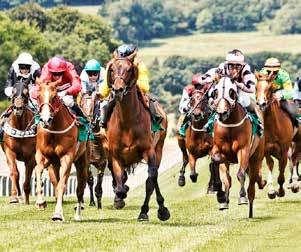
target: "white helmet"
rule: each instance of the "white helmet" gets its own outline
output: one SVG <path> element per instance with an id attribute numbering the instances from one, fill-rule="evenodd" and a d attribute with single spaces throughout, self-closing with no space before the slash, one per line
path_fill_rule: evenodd
<path id="1" fill-rule="evenodd" d="M 28 65 L 32 66 L 33 64 L 33 58 L 31 54 L 24 52 L 20 54 L 17 59 L 16 62 L 19 66 L 21 64 Z"/>
<path id="2" fill-rule="evenodd" d="M 245 63 L 244 55 L 243 54 L 240 50 L 236 49 L 233 50 L 227 53 L 226 58 L 226 63 L 229 64 L 239 64 L 244 65 Z"/>

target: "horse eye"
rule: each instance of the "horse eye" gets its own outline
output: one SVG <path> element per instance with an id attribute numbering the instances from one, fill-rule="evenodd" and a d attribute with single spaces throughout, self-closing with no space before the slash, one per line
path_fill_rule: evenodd
<path id="1" fill-rule="evenodd" d="M 235 93 L 234 89 L 230 89 L 229 91 L 229 95 L 232 100 L 235 100 Z"/>

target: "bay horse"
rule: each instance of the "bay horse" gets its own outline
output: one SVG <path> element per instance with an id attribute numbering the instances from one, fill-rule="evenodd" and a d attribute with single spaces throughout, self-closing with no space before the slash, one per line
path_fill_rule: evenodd
<path id="1" fill-rule="evenodd" d="M 261 168 L 264 155 L 264 139 L 252 134 L 252 125 L 247 113 L 243 107 L 238 102 L 237 88 L 236 84 L 232 82 L 231 77 L 223 76 L 216 85 L 212 95 L 216 106 L 217 118 L 214 124 L 214 132 L 212 154 L 212 160 L 219 165 L 219 170 L 225 191 L 219 190 L 217 194 L 217 198 L 220 205 L 220 210 L 227 209 L 229 202 L 229 191 L 231 187 L 231 177 L 229 173 L 229 167 L 230 163 L 238 163 L 239 168 L 237 173 L 237 177 L 241 185 L 239 201 L 239 204 L 245 204 L 249 201 L 249 218 L 253 218 L 253 203 L 255 196 L 255 183 L 257 182 L 260 189 L 264 187 L 267 182 L 262 180 Z M 246 172 L 249 176 L 248 199 L 246 197 L 246 192 L 244 187 Z"/>
<path id="2" fill-rule="evenodd" d="M 198 173 L 196 173 L 195 168 L 197 159 L 201 158 L 208 155 L 213 145 L 213 140 L 209 133 L 208 133 L 203 130 L 203 126 L 207 123 L 211 111 L 208 106 L 208 100 L 203 90 L 195 90 L 192 94 L 190 101 L 190 105 L 191 109 L 189 113 L 191 117 L 191 125 L 188 126 L 185 133 L 185 138 L 178 136 L 178 144 L 182 152 L 183 158 L 183 164 L 181 168 L 178 182 L 179 186 L 185 186 L 185 169 L 188 162 L 190 166 L 190 178 L 193 183 L 197 182 Z M 212 181 L 215 178 L 212 173 L 212 168 L 213 162 L 210 165 L 211 174 L 211 178 L 208 187 L 208 193 L 211 189 Z"/>
<path id="3" fill-rule="evenodd" d="M 103 194 L 102 188 L 102 184 L 104 173 L 107 163 L 107 156 L 104 149 L 103 145 L 103 141 L 106 141 L 101 134 L 100 129 L 99 123 L 95 122 L 96 118 L 93 117 L 94 113 L 95 106 L 99 106 L 98 102 L 100 97 L 94 92 L 89 91 L 85 94 L 81 95 L 80 106 L 83 112 L 90 122 L 90 127 L 91 133 L 94 137 L 94 139 L 90 141 L 90 162 L 97 170 L 97 183 L 95 187 L 95 195 L 97 199 L 97 207 L 99 210 L 102 206 L 101 204 L 102 192 Z M 88 179 L 88 183 L 90 191 L 90 206 L 94 206 L 95 204 L 93 191 L 94 179 L 91 171 L 89 169 Z"/>
<path id="4" fill-rule="evenodd" d="M 265 153 L 266 162 L 268 167 L 268 198 L 273 199 L 277 196 L 282 197 L 286 194 L 283 186 L 285 179 L 284 173 L 288 158 L 288 152 L 295 134 L 293 125 L 289 115 L 281 107 L 279 102 L 273 98 L 273 88 L 271 76 L 256 72 L 255 74 L 258 81 L 256 87 L 256 97 L 257 103 L 262 111 L 264 119 Z M 272 172 L 273 170 L 274 163 L 272 156 L 278 159 L 279 163 L 279 174 L 278 178 L 279 190 L 278 192 L 274 189 Z"/>
<path id="5" fill-rule="evenodd" d="M 7 122 L 4 125 L 4 131 L 3 141 L 1 145 L 6 157 L 7 162 L 10 172 L 10 176 L 12 183 L 10 203 L 18 203 L 21 192 L 19 185 L 19 173 L 16 161 L 23 161 L 25 165 L 25 180 L 23 186 L 25 197 L 25 204 L 29 204 L 30 183 L 33 170 L 36 164 L 34 155 L 36 146 L 36 133 L 31 127 L 34 123 L 34 112 L 30 109 L 28 104 L 29 100 L 29 89 L 28 87 L 30 79 L 25 80 L 22 78 L 15 81 L 15 87 L 13 88 L 12 105 L 10 109 L 12 110 Z"/>
<path id="6" fill-rule="evenodd" d="M 155 189 L 158 206 L 158 218 L 163 221 L 169 219 L 170 215 L 169 211 L 164 205 L 164 199 L 160 191 L 158 183 L 158 170 L 162 156 L 162 151 L 166 134 L 166 130 L 157 132 L 157 136 L 152 134 L 151 127 L 151 117 L 149 112 L 138 95 L 138 87 L 136 83 L 138 78 L 138 67 L 134 62 L 136 52 L 127 57 L 119 58 L 115 53 L 108 65 L 108 70 L 107 79 L 111 89 L 112 98 L 116 101 L 115 105 L 107 126 L 107 134 L 109 154 L 112 161 L 112 168 L 116 183 L 115 192 L 116 196 L 122 199 L 127 198 L 127 189 L 124 185 L 124 178 L 126 170 L 131 166 L 139 162 L 143 159 L 147 161 L 148 165 L 148 177 L 146 181 L 146 194 L 145 199 L 138 217 L 138 221 L 148 220 L 149 202 L 151 195 Z M 167 130 L 167 120 L 165 112 L 161 111 L 164 118 L 161 124 Z"/>
<path id="7" fill-rule="evenodd" d="M 55 194 L 57 202 L 52 220 L 57 221 L 64 221 L 63 208 L 62 209 L 63 196 L 70 173 L 72 163 L 75 164 L 77 175 L 77 205 L 74 220 L 81 220 L 81 211 L 84 191 L 87 181 L 89 161 L 89 142 L 85 142 L 78 143 L 77 140 L 79 130 L 76 124 L 76 118 L 71 114 L 66 106 L 62 103 L 57 94 L 57 88 L 60 84 L 60 80 L 54 82 L 44 83 L 39 80 L 39 88 L 37 100 L 39 109 L 40 121 L 37 131 L 37 138 L 36 153 L 35 157 L 37 164 L 35 168 L 37 184 L 36 190 L 37 196 L 36 205 L 38 209 L 43 209 L 47 206 L 42 194 L 41 177 L 44 168 L 48 168 L 49 177 L 55 189 Z"/>

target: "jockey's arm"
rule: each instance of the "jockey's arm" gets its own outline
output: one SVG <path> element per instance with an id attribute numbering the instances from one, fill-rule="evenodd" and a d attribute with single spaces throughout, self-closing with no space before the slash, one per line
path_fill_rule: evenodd
<path id="1" fill-rule="evenodd" d="M 179 112 L 183 114 L 187 112 L 188 112 L 189 108 L 189 104 L 190 98 L 188 92 L 187 93 L 186 89 L 184 89 L 183 92 L 181 100 L 179 106 Z"/>
<path id="2" fill-rule="evenodd" d="M 247 93 L 255 93 L 256 90 L 255 85 L 256 79 L 255 75 L 251 72 L 251 69 L 249 65 L 248 64 L 244 66 L 241 73 L 243 83 L 237 83 L 237 86 L 243 91 Z"/>
<path id="3" fill-rule="evenodd" d="M 137 84 L 140 89 L 143 93 L 148 93 L 150 89 L 149 82 L 149 73 L 147 68 L 145 64 L 141 62 L 139 62 L 138 65 L 138 75 Z"/>
<path id="4" fill-rule="evenodd" d="M 289 74 L 285 71 L 281 69 L 280 68 L 279 75 L 280 75 L 279 78 L 281 80 L 280 89 L 281 90 L 275 91 L 280 94 L 282 99 L 286 100 L 294 98 L 293 97 L 293 88 L 292 83 L 290 79 Z"/>
<path id="5" fill-rule="evenodd" d="M 69 75 L 71 79 L 70 81 L 71 85 L 66 91 L 67 96 L 68 95 L 77 96 L 77 95 L 81 90 L 81 82 L 80 78 L 77 73 L 73 66 L 72 68 L 69 68 Z"/>
<path id="6" fill-rule="evenodd" d="M 11 97 L 13 89 L 14 83 L 13 83 L 15 72 L 13 67 L 11 65 L 11 69 L 10 67 L 7 78 L 5 87 L 4 92 L 7 97 Z"/>

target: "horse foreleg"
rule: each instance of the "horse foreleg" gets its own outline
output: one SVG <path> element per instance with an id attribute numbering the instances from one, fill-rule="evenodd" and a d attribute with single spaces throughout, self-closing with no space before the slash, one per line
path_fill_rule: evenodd
<path id="1" fill-rule="evenodd" d="M 36 192 L 37 196 L 36 201 L 36 206 L 38 210 L 44 210 L 46 206 L 46 202 L 43 197 L 42 182 L 42 171 L 43 173 L 45 159 L 42 154 L 38 149 L 35 156 L 36 162 L 35 172 L 36 176 Z"/>
<path id="2" fill-rule="evenodd" d="M 95 206 L 94 195 L 93 190 L 94 182 L 94 178 L 92 173 L 90 169 L 88 171 L 88 179 L 87 181 L 90 193 L 90 201 L 89 205 L 91 206 Z"/>
<path id="3" fill-rule="evenodd" d="M 219 169 L 219 165 L 211 161 L 209 165 L 210 175 L 210 179 L 208 184 L 207 193 L 208 194 L 213 194 L 216 192 L 221 191 L 222 185 L 222 183 L 220 179 Z"/>
<path id="4" fill-rule="evenodd" d="M 178 145 L 180 148 L 182 152 L 182 158 L 183 162 L 182 166 L 180 170 L 180 175 L 178 181 L 178 185 L 182 187 L 183 186 L 185 186 L 185 169 L 188 163 L 188 156 L 185 143 L 185 139 L 181 137 L 178 137 Z"/>
<path id="5" fill-rule="evenodd" d="M 270 199 L 274 199 L 276 197 L 277 193 L 277 192 L 274 187 L 273 182 L 273 176 L 272 171 L 273 173 L 274 162 L 271 156 L 270 155 L 266 155 L 266 161 L 268 168 L 268 177 L 267 181 L 268 189 L 268 196 Z"/>
<path id="6" fill-rule="evenodd" d="M 102 208 L 101 201 L 103 192 L 102 188 L 102 184 L 104 173 L 104 169 L 100 168 L 98 171 L 97 178 L 97 183 L 95 187 L 95 193 L 97 200 L 97 208 L 100 209 Z"/>
<path id="7" fill-rule="evenodd" d="M 67 182 L 70 173 L 72 162 L 74 158 L 74 153 L 67 153 L 67 154 L 62 157 L 61 157 L 60 161 L 61 165 L 60 170 L 60 177 L 56 190 L 57 200 L 55 209 L 54 214 L 52 218 L 52 220 L 57 221 L 64 221 L 63 211 L 62 204 L 63 200 L 63 196 Z"/>
<path id="8" fill-rule="evenodd" d="M 121 199 L 125 199 L 127 196 L 127 191 L 125 187 L 124 186 L 123 182 L 124 174 L 124 170 L 123 168 L 115 158 L 112 158 L 113 173 L 114 175 L 116 185 L 115 189 L 115 193 L 117 197 Z"/>
<path id="9" fill-rule="evenodd" d="M 291 155 L 289 155 L 290 167 L 291 171 L 291 175 L 289 188 L 291 189 L 293 193 L 297 193 L 299 190 L 299 185 L 298 181 L 299 177 L 298 170 L 298 163 L 300 158 L 300 154 L 298 153 L 294 153 Z"/>
<path id="10" fill-rule="evenodd" d="M 285 175 L 284 177 L 285 168 L 287 164 L 287 152 L 286 150 L 283 154 L 282 152 L 281 159 L 279 161 L 279 170 L 278 183 L 280 187 L 279 188 L 278 195 L 276 196 L 280 197 L 284 197 L 285 193 L 285 191 L 283 185 L 285 181 Z"/>
<path id="11" fill-rule="evenodd" d="M 191 154 L 189 154 L 189 158 L 190 172 L 190 178 L 193 183 L 196 183 L 197 182 L 198 172 L 197 174 L 195 170 L 196 162 L 196 158 Z"/>
<path id="12" fill-rule="evenodd" d="M 25 180 L 23 186 L 25 197 L 25 204 L 29 204 L 30 185 L 33 170 L 35 166 L 35 162 L 34 157 L 27 161 L 25 163 Z"/>
<path id="13" fill-rule="evenodd" d="M 59 166 L 55 166 L 51 164 L 48 167 L 48 174 L 51 182 L 54 188 L 57 188 L 58 183 L 59 179 Z M 55 189 L 55 196 L 57 200 L 57 193 Z"/>
<path id="14" fill-rule="evenodd" d="M 19 197 L 18 199 L 19 192 L 19 188 L 18 190 L 19 184 L 18 186 L 19 178 L 19 172 L 17 168 L 16 159 L 16 154 L 8 148 L 6 148 L 5 151 L 7 162 L 10 172 L 10 178 L 12 183 L 11 192 L 10 203 L 19 203 Z"/>
<path id="15" fill-rule="evenodd" d="M 227 164 L 223 163 L 219 165 L 219 170 L 221 179 L 224 186 L 224 191 L 221 191 L 217 193 L 218 201 L 220 203 L 219 210 L 229 209 L 229 192 L 231 185 L 231 178 L 229 174 L 229 164 Z"/>
<path id="16" fill-rule="evenodd" d="M 259 161 L 256 162 L 254 159 L 254 162 L 250 161 L 249 168 L 249 184 L 248 189 L 249 207 L 249 218 L 253 218 L 253 203 L 255 196 L 255 184 L 258 178 L 258 172 L 262 163 Z"/>
<path id="17" fill-rule="evenodd" d="M 238 151 L 237 156 L 238 157 L 239 169 L 237 173 L 237 178 L 239 181 L 241 185 L 238 202 L 239 205 L 248 204 L 248 199 L 246 196 L 245 184 L 246 172 L 247 169 L 249 164 L 249 147 L 248 147 Z"/>

